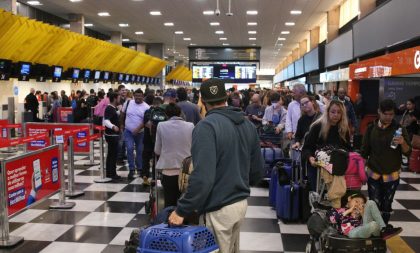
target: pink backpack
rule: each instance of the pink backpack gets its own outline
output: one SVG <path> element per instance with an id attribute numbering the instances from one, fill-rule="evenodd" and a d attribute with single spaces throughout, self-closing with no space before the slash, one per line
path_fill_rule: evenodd
<path id="1" fill-rule="evenodd" d="M 365 170 L 365 164 L 364 160 L 361 156 L 361 155 L 355 152 L 349 152 L 348 165 L 345 176 L 346 183 L 347 189 L 360 189 L 362 185 L 366 183 L 367 181 L 367 176 Z"/>

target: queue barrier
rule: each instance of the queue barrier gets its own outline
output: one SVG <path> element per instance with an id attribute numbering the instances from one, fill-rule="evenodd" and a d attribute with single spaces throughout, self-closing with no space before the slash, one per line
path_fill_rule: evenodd
<path id="1" fill-rule="evenodd" d="M 9 124 L 8 120 L 0 120 L 0 126 L 2 133 L 2 138 L 5 139 L 10 138 L 12 135 L 12 129 L 22 129 L 22 125 L 20 124 Z M 13 153 L 17 151 L 18 150 L 14 150 L 12 147 L 8 147 L 7 150 L 3 150 L 0 152 L 5 153 Z"/>

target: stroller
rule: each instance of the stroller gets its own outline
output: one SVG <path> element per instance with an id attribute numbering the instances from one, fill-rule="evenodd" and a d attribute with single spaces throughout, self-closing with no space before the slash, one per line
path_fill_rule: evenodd
<path id="1" fill-rule="evenodd" d="M 370 252 L 385 253 L 387 250 L 385 240 L 379 237 L 373 237 L 366 239 L 353 239 L 339 234 L 337 230 L 330 223 L 326 212 L 331 208 L 329 201 L 326 198 L 326 184 L 321 177 L 321 173 L 319 168 L 317 176 L 317 187 L 316 192 L 310 192 L 310 204 L 312 209 L 312 213 L 307 223 L 308 230 L 310 234 L 310 240 L 307 244 L 305 253 L 316 253 L 357 252 Z M 366 183 L 366 175 L 357 175 L 356 170 L 348 168 L 346 172 L 347 194 L 353 190 L 360 190 L 362 185 L 358 182 Z M 348 159 L 352 159 L 350 155 Z"/>

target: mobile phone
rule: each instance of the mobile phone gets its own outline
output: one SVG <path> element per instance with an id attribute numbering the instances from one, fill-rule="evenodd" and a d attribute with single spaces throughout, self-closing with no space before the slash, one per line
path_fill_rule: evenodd
<path id="1" fill-rule="evenodd" d="M 42 185 L 42 176 L 41 172 L 40 159 L 37 159 L 33 161 L 34 177 L 35 189 L 38 190 Z"/>

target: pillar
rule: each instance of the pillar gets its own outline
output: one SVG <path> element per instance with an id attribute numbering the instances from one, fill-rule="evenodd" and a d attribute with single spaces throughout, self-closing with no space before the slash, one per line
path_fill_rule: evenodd
<path id="1" fill-rule="evenodd" d="M 15 0 L 0 0 L 0 8 L 1 8 L 9 12 L 12 12 L 13 14 L 17 14 L 17 1 Z"/>
<path id="2" fill-rule="evenodd" d="M 122 46 L 122 33 L 118 31 L 115 31 L 110 33 L 111 35 L 111 43 L 121 46 Z"/>
<path id="3" fill-rule="evenodd" d="M 305 53 L 306 55 L 307 51 L 307 39 L 305 39 L 299 43 L 299 58 L 303 57 Z"/>
<path id="4" fill-rule="evenodd" d="M 340 14 L 340 6 L 338 6 L 334 8 L 327 12 L 327 43 L 329 43 L 337 37 L 338 37 L 339 26 Z"/>
<path id="5" fill-rule="evenodd" d="M 136 51 L 145 53 L 146 51 L 146 44 L 138 43 L 136 47 Z"/>
<path id="6" fill-rule="evenodd" d="M 69 14 L 70 30 L 71 31 L 76 33 L 85 34 L 85 28 L 84 23 L 85 25 L 84 16 L 80 14 Z"/>
<path id="7" fill-rule="evenodd" d="M 316 27 L 315 27 L 311 30 L 310 31 L 310 49 L 308 50 L 311 50 L 317 47 L 319 43 L 320 31 L 320 27 L 318 26 Z"/>
<path id="8" fill-rule="evenodd" d="M 299 59 L 299 48 L 295 48 L 294 50 L 293 48 L 292 55 L 292 60 L 293 62 Z"/>
<path id="9" fill-rule="evenodd" d="M 359 19 L 367 15 L 374 10 L 375 10 L 376 6 L 376 0 L 359 0 L 359 11 L 360 11 L 359 15 Z"/>

